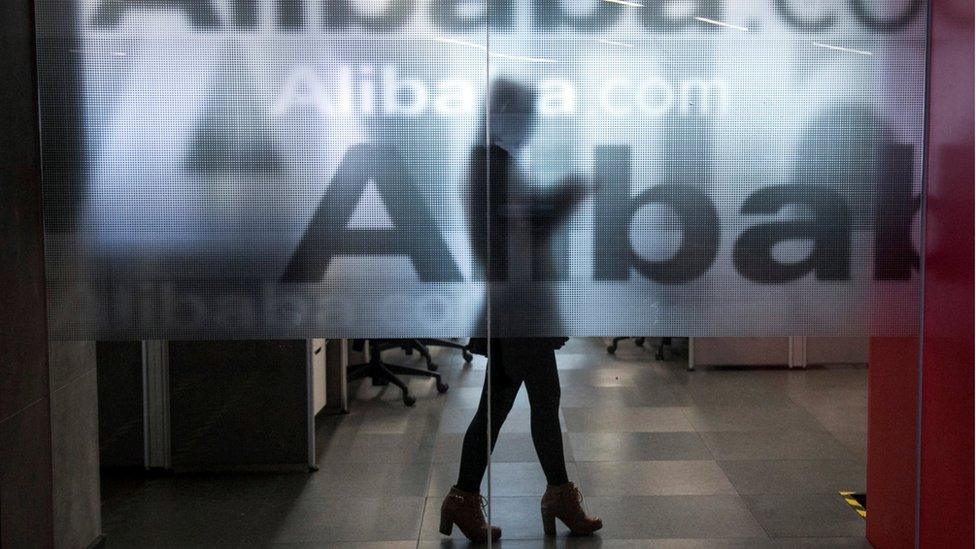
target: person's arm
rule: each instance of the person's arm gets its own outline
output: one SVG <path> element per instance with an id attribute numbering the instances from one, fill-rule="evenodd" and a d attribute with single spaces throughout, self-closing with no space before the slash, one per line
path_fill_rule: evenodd
<path id="1" fill-rule="evenodd" d="M 580 177 L 570 176 L 559 185 L 551 189 L 537 191 L 534 197 L 533 211 L 538 223 L 555 226 L 564 222 L 578 205 L 590 194 L 591 190 Z"/>
<path id="2" fill-rule="evenodd" d="M 489 153 L 483 145 L 474 149 L 469 167 L 468 186 L 468 215 L 469 235 L 476 260 L 483 266 L 487 267 L 488 250 L 487 243 L 491 241 L 491 253 L 496 267 L 502 266 L 507 252 L 507 230 L 510 211 L 508 200 L 508 180 L 511 160 L 508 152 L 497 146 L 490 147 L 490 157 L 486 166 L 486 157 Z M 491 233 L 490 239 L 488 233 L 490 227 Z"/>
<path id="3" fill-rule="evenodd" d="M 472 152 L 469 163 L 467 193 L 467 220 L 469 232 L 469 237 L 474 257 L 477 263 L 484 267 L 487 259 L 486 233 L 488 224 L 487 199 L 487 181 L 485 165 L 486 161 L 486 150 L 484 146 L 476 146 Z"/>

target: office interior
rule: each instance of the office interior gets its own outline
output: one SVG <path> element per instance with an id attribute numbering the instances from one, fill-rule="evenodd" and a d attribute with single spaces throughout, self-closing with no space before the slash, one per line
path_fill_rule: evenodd
<path id="1" fill-rule="evenodd" d="M 656 2 L 623 0 L 443 2 L 5 0 L 0 6 L 3 124 L 0 140 L 3 261 L 0 273 L 0 547 L 328 547 L 337 549 L 467 547 L 970 547 L 973 540 L 973 57 L 973 9 L 968 2 Z M 500 360 L 477 344 L 484 336 L 558 340 L 559 424 L 567 473 L 585 513 L 603 519 L 599 531 L 577 536 L 561 517 L 547 534 L 547 479 L 532 434 L 533 411 L 525 386 L 514 398 L 480 489 L 487 521 L 501 528 L 500 540 L 475 544 L 442 517 L 442 504 L 457 485 L 465 434 Z M 495 211 L 500 186 L 532 192 Z"/>
<path id="2" fill-rule="evenodd" d="M 597 536 L 573 538 L 560 524 L 556 538 L 544 536 L 537 509 L 547 485 L 531 442 L 528 397 L 522 389 L 491 457 L 492 518 L 503 530 L 501 546 L 634 546 L 867 547 L 864 521 L 838 492 L 865 492 L 867 408 L 867 340 L 863 338 L 647 338 L 572 338 L 557 354 L 561 385 L 561 419 L 569 474 L 584 494 L 587 508 L 607 523 Z M 208 344 L 169 342 L 169 463 L 152 468 L 176 471 L 147 476 L 144 450 L 145 422 L 133 421 L 142 379 L 114 375 L 140 356 L 138 343 L 98 343 L 98 378 L 114 381 L 99 384 L 100 451 L 102 470 L 102 524 L 108 546 L 209 544 L 244 546 L 439 547 L 468 545 L 458 529 L 448 538 L 438 531 L 440 503 L 455 482 L 463 435 L 480 398 L 487 362 L 483 356 L 465 362 L 464 350 L 430 346 L 430 355 L 450 389 L 440 394 L 432 378 L 404 377 L 416 403 L 406 407 L 397 386 L 374 386 L 369 378 L 335 387 L 343 365 L 360 360 L 347 341 L 314 340 L 262 349 L 266 344 L 239 341 L 219 344 L 224 358 L 205 372 L 185 363 Z M 310 356 L 314 439 L 307 439 L 302 419 L 306 374 L 281 359 L 289 345 L 295 361 Z M 381 353 L 385 362 L 427 369 L 425 356 L 395 348 Z M 291 366 L 296 373 L 292 388 L 281 374 Z M 295 414 L 284 405 L 291 394 Z"/>

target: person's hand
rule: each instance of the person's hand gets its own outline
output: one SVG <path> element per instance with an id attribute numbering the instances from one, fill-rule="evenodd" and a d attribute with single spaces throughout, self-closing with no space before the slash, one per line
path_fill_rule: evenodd
<path id="1" fill-rule="evenodd" d="M 565 189 L 566 195 L 574 201 L 580 201 L 585 199 L 596 192 L 596 186 L 592 181 L 575 174 L 567 177 L 562 181 L 562 188 Z"/>

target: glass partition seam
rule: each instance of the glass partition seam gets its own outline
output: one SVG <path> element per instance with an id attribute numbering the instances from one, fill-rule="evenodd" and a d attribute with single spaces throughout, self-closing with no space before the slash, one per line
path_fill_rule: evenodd
<path id="1" fill-rule="evenodd" d="M 484 91 L 485 127 L 485 179 L 487 183 L 485 187 L 486 209 L 485 216 L 486 222 L 485 237 L 486 261 L 484 266 L 486 270 L 485 283 L 486 321 L 485 325 L 486 333 L 486 366 L 485 381 L 487 441 L 486 449 L 487 457 L 486 463 L 487 495 L 488 547 L 491 548 L 493 544 L 491 533 L 492 515 L 492 464 L 491 460 L 492 446 L 492 439 L 491 370 L 492 366 L 491 355 L 491 327 L 492 321 L 491 298 L 491 291 L 492 279 L 490 275 L 491 257 L 491 182 L 490 162 L 491 156 L 491 143 L 490 130 L 491 122 L 489 97 L 491 73 L 490 68 L 490 25 L 492 15 L 491 2 L 485 2 L 485 86 Z"/>
<path id="2" fill-rule="evenodd" d="M 924 338 L 925 330 L 925 290 L 927 199 L 929 152 L 928 147 L 930 131 L 928 101 L 930 89 L 930 78 L 932 31 L 931 2 L 925 2 L 926 16 L 926 40 L 924 70 L 922 122 L 922 164 L 919 207 L 919 281 L 917 314 L 918 318 L 918 349 L 916 367 L 916 397 L 915 454 L 914 537 L 913 544 L 917 549 L 920 545 L 921 478 L 923 391 Z"/>

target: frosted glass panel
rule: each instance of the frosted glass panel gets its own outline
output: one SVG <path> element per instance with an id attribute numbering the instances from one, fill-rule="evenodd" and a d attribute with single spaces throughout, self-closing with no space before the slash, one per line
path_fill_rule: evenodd
<path id="1" fill-rule="evenodd" d="M 917 314 L 918 197 L 921 188 L 925 71 L 925 11 L 922 2 L 745 2 L 388 0 L 384 2 L 289 0 L 39 0 L 37 10 L 50 300 L 53 335 L 66 338 L 343 337 L 436 337 L 486 335 L 486 303 L 492 301 L 493 335 L 849 335 L 914 333 Z M 527 93 L 524 103 L 492 107 L 489 91 L 500 82 Z M 492 195 L 491 157 L 505 161 L 512 196 Z M 507 154 L 486 155 L 486 135 Z M 522 132 L 516 143 L 496 143 L 495 137 Z M 506 211 L 489 212 L 492 196 Z M 495 251 L 479 261 L 477 247 Z"/>

